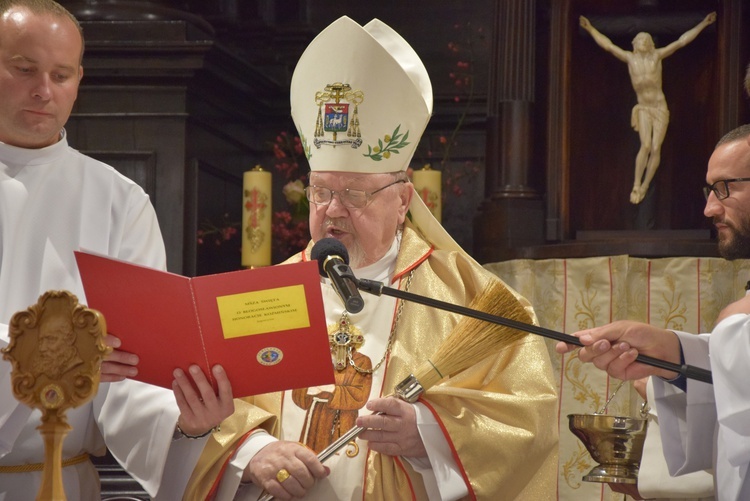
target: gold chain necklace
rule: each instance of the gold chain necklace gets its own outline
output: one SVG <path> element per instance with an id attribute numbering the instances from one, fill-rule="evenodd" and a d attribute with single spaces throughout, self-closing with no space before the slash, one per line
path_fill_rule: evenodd
<path id="1" fill-rule="evenodd" d="M 329 329 L 329 342 L 331 346 L 331 350 L 335 360 L 334 363 L 335 368 L 340 371 L 344 369 L 346 365 L 345 359 L 357 372 L 364 374 L 371 374 L 378 370 L 384 362 L 391 351 L 398 322 L 403 311 L 404 301 L 400 299 L 397 299 L 399 303 L 396 315 L 388 340 L 385 352 L 380 361 L 371 369 L 365 369 L 360 367 L 354 362 L 352 354 L 353 348 L 358 348 L 364 343 L 364 338 L 358 329 L 352 325 L 346 310 L 342 313 L 341 319 L 338 324 Z M 408 292 L 413 277 L 414 269 L 408 274 L 405 285 L 404 291 Z"/>

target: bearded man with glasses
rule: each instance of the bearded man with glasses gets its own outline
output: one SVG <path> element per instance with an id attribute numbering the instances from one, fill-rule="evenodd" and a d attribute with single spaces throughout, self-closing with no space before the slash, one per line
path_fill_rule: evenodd
<path id="1" fill-rule="evenodd" d="M 593 363 L 617 379 L 636 380 L 651 376 L 655 397 L 654 402 L 659 417 L 662 444 L 670 475 L 674 476 L 714 468 L 717 499 L 736 500 L 750 499 L 750 392 L 747 382 L 750 378 L 750 294 L 728 306 L 720 313 L 712 334 L 695 335 L 661 329 L 650 325 L 627 321 L 622 321 L 575 333 L 583 345 L 578 354 L 580 361 Z M 725 135 L 718 143 L 709 160 L 704 191 L 706 198 L 705 215 L 712 219 L 717 231 L 719 253 L 726 259 L 750 258 L 750 157 L 750 125 L 744 125 Z M 674 372 L 645 365 L 635 361 L 639 353 L 678 364 L 686 364 L 712 370 L 713 385 L 687 379 Z M 557 345 L 558 353 L 567 353 L 578 348 L 562 342 Z M 750 68 L 745 82 L 750 94 Z"/>
<path id="2" fill-rule="evenodd" d="M 710 160 L 706 178 L 709 185 L 703 188 L 707 200 L 704 214 L 712 219 L 717 231 L 719 251 L 725 259 L 735 259 L 750 258 L 750 183 L 750 177 L 741 177 L 750 173 L 750 125 L 744 125 L 725 135 L 719 142 Z"/>

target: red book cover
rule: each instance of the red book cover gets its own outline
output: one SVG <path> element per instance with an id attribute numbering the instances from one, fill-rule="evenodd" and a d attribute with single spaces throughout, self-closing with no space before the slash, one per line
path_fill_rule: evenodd
<path id="1" fill-rule="evenodd" d="M 138 374 L 134 379 L 171 389 L 174 369 L 178 367 L 186 371 L 191 364 L 199 365 L 215 386 L 209 367 L 220 363 L 227 372 L 235 398 L 276 391 L 334 383 L 334 378 L 317 263 L 312 261 L 195 277 L 191 278 L 95 254 L 79 251 L 76 257 L 86 296 L 87 306 L 103 313 L 108 331 L 122 340 L 121 350 L 139 355 Z"/>

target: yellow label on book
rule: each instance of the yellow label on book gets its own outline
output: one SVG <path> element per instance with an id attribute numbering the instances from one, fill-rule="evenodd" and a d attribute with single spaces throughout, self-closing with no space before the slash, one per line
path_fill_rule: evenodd
<path id="1" fill-rule="evenodd" d="M 307 307 L 307 303 L 303 285 L 290 286 L 217 297 L 217 303 L 223 331 L 224 338 L 232 338 L 310 327 L 310 322 Z"/>

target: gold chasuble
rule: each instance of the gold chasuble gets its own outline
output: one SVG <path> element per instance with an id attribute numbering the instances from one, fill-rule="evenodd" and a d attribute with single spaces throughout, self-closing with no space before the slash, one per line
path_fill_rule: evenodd
<path id="1" fill-rule="evenodd" d="M 498 353 L 485 358 L 461 373 L 445 379 L 428 390 L 420 400 L 434 415 L 469 491 L 468 500 L 555 500 L 558 450 L 557 398 L 548 351 L 542 338 L 527 334 Z M 402 304 L 388 297 L 390 310 L 381 334 L 387 340 L 395 321 L 389 352 L 382 338 L 377 350 L 367 353 L 369 332 L 349 332 L 362 346 L 355 345 L 353 363 L 364 369 L 374 369 L 373 374 L 363 378 L 362 373 L 341 375 L 340 385 L 349 385 L 346 398 L 334 397 L 345 403 L 340 413 L 322 412 L 314 411 L 314 401 L 333 402 L 335 390 L 323 387 L 312 396 L 311 389 L 265 395 L 235 401 L 236 413 L 221 425 L 221 432 L 212 434 L 190 483 L 185 499 L 210 499 L 212 490 L 226 463 L 246 435 L 259 428 L 284 439 L 305 441 L 317 451 L 348 430 L 357 412 L 368 413 L 361 400 L 391 393 L 394 387 L 431 356 L 460 320 L 462 316 L 406 301 Z M 461 252 L 434 249 L 407 220 L 402 236 L 392 280 L 384 285 L 408 289 L 412 293 L 466 306 L 490 281 L 499 279 Z M 365 441 L 357 440 L 325 465 L 331 466 L 331 476 L 324 481 L 349 483 L 354 494 L 361 485 L 361 500 L 428 500 L 422 477 L 405 458 L 383 455 L 369 450 Z M 527 301 L 508 288 L 509 293 L 528 310 L 530 322 L 536 319 Z M 309 260 L 310 247 L 287 262 Z M 366 305 L 387 299 L 363 293 Z M 291 406 L 302 418 L 289 420 Z M 347 470 L 347 474 L 335 476 L 338 467 Z M 332 365 L 337 357 L 335 345 L 332 351 Z M 314 488 L 308 497 L 319 499 Z M 351 465 L 358 465 L 359 471 L 351 471 Z M 384 364 L 377 366 L 384 354 Z M 346 498 L 359 499 L 360 494 Z M 354 455 L 350 462 L 347 452 Z"/>

